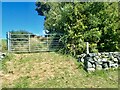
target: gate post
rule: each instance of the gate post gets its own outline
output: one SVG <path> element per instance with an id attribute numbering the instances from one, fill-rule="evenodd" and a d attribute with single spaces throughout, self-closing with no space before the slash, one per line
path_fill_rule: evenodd
<path id="1" fill-rule="evenodd" d="M 86 42 L 86 47 L 87 51 L 86 51 L 88 55 L 89 53 L 89 44 L 90 43 Z"/>
<path id="2" fill-rule="evenodd" d="M 9 31 L 7 34 L 7 44 L 8 52 L 12 51 L 11 50 L 11 35 Z"/>

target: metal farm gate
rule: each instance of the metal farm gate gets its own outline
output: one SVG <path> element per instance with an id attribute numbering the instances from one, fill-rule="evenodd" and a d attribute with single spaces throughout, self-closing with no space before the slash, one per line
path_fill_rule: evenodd
<path id="1" fill-rule="evenodd" d="M 48 51 L 52 51 L 57 50 L 62 47 L 62 45 L 60 41 L 59 40 L 59 39 L 61 35 L 59 34 L 60 35 L 56 34 L 47 34 L 43 37 L 44 36 L 38 36 L 31 34 L 13 34 L 9 32 L 7 34 L 7 41 L 8 51 L 11 52 L 33 52 Z"/>

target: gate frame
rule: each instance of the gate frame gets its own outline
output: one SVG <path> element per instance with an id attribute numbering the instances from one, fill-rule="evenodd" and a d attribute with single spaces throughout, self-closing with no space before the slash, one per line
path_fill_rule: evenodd
<path id="1" fill-rule="evenodd" d="M 35 35 L 33 34 L 12 34 L 9 32 L 7 32 L 7 46 L 8 52 L 29 52 L 27 53 L 31 52 L 36 52 L 49 51 L 54 51 L 49 49 L 49 45 L 48 41 L 49 43 L 48 36 L 51 35 L 49 36 L 56 35 L 56 34 L 45 34 L 46 38 L 46 40 L 47 44 L 46 42 L 47 48 L 44 48 L 47 50 L 40 50 L 40 49 L 33 51 L 35 50 L 32 51 L 31 48 L 31 42 L 30 38 L 31 40 L 31 35 Z M 28 40 L 27 38 L 28 41 L 25 42 L 28 42 L 28 51 L 27 49 L 22 51 L 18 50 L 19 51 L 15 50 L 16 51 L 12 50 L 11 42 L 12 44 L 11 39 L 12 41 L 11 35 L 27 35 L 28 36 Z M 61 35 L 63 34 L 59 34 L 57 35 Z M 20 38 L 15 38 L 18 39 Z M 26 38 L 21 38 L 24 39 Z M 59 41 L 59 40 L 58 39 L 58 41 Z M 22 42 L 22 41 L 21 40 L 21 42 Z M 42 49 L 42 48 L 41 47 L 41 49 Z"/>

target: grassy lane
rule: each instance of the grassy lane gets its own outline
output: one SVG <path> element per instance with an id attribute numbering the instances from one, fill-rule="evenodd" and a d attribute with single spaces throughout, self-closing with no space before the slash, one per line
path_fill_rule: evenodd
<path id="1" fill-rule="evenodd" d="M 3 68 L 2 69 L 0 72 L 0 76 L 1 76 L 3 82 L 2 87 L 26 88 L 30 87 L 31 88 L 41 88 L 39 87 L 48 88 L 62 88 L 60 87 L 67 88 L 117 88 L 118 86 L 118 70 L 101 71 L 97 71 L 93 73 L 88 73 L 83 70 L 81 65 L 78 63 L 77 63 L 75 59 L 70 56 L 67 56 L 55 53 L 56 52 L 41 52 L 43 53 L 38 53 L 20 54 L 10 54 L 3 60 L 2 65 Z"/>

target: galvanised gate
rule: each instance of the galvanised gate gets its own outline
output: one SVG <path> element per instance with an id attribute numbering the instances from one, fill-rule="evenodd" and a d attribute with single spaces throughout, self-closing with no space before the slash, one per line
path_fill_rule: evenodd
<path id="1" fill-rule="evenodd" d="M 9 32 L 7 34 L 7 41 L 8 51 L 11 52 L 33 52 L 48 51 L 52 51 L 57 50 L 63 46 L 61 43 L 59 39 L 61 35 L 62 34 L 47 34 L 44 36 L 38 36 L 31 34 L 13 34 Z"/>

